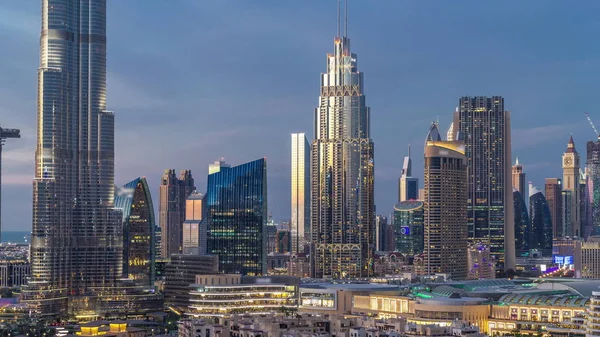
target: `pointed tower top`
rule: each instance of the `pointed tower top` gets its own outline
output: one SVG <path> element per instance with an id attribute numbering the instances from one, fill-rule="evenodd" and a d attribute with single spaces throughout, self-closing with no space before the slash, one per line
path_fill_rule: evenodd
<path id="1" fill-rule="evenodd" d="M 518 157 L 516 157 L 516 161 L 515 166 L 521 165 L 519 163 Z"/>
<path id="2" fill-rule="evenodd" d="M 566 153 L 577 153 L 573 139 L 572 135 L 571 133 L 570 138 L 567 147 Z"/>
<path id="3" fill-rule="evenodd" d="M 438 126 L 436 122 L 432 122 L 428 133 L 426 138 L 426 142 L 431 141 L 441 141 L 442 139 L 439 133 Z"/>

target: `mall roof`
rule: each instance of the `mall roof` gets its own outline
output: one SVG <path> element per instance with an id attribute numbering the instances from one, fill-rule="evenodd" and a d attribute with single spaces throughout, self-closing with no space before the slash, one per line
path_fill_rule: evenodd
<path id="1" fill-rule="evenodd" d="M 392 291 L 401 289 L 398 285 L 393 285 L 373 283 L 303 283 L 305 284 L 300 284 L 300 288 L 327 289 L 337 290 L 358 291 Z"/>
<path id="2" fill-rule="evenodd" d="M 517 294 L 509 294 L 501 297 L 498 302 L 502 304 L 518 304 L 537 305 L 544 306 L 542 305 L 568 307 L 585 307 L 589 300 L 588 298 L 574 295 L 551 296 L 539 295 Z"/>

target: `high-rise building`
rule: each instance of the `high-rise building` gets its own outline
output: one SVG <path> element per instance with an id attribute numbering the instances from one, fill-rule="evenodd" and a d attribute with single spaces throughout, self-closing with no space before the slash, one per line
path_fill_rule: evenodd
<path id="1" fill-rule="evenodd" d="M 493 256 L 490 251 L 490 247 L 482 244 L 473 244 L 469 245 L 468 252 L 468 266 L 469 270 L 468 279 L 491 279 L 495 278 L 495 262 Z"/>
<path id="2" fill-rule="evenodd" d="M 381 215 L 377 215 L 375 219 L 375 251 L 384 251 L 385 249 L 386 233 L 388 224 L 388 220 L 385 216 Z"/>
<path id="3" fill-rule="evenodd" d="M 315 111 L 314 140 L 311 147 L 311 238 L 312 276 L 317 278 L 330 277 L 337 278 L 369 276 L 372 272 L 375 216 L 374 203 L 374 146 L 370 136 L 370 110 L 366 105 L 363 82 L 364 72 L 358 71 L 357 54 L 351 53 L 350 39 L 338 29 L 338 34 L 334 41 L 334 52 L 327 55 L 327 72 L 321 75 L 321 84 L 319 106 Z"/>
<path id="4" fill-rule="evenodd" d="M 404 158 L 403 167 L 401 175 L 399 179 L 399 195 L 398 202 L 410 200 L 418 200 L 418 179 L 412 177 L 412 164 L 410 154 L 410 147 L 409 145 L 408 155 Z"/>
<path id="5" fill-rule="evenodd" d="M 207 253 L 219 256 L 219 273 L 240 274 L 253 276 L 266 275 L 267 269 L 267 250 L 265 237 L 267 224 L 267 169 L 266 160 L 264 158 L 234 167 L 221 165 L 218 171 L 214 170 L 208 177 L 206 200 L 207 228 Z"/>
<path id="6" fill-rule="evenodd" d="M 468 233 L 471 243 L 480 243 L 488 245 L 497 263 L 497 270 L 515 269 L 514 223 L 511 176 L 511 144 L 510 113 L 504 109 L 504 100 L 502 96 L 480 97 L 462 97 L 459 101 L 459 111 L 455 114 L 454 129 L 462 134 L 465 144 L 465 153 L 467 158 L 468 174 Z"/>
<path id="7" fill-rule="evenodd" d="M 513 188 L 514 219 L 515 235 L 514 233 L 515 241 L 515 246 L 516 252 L 519 256 L 529 251 L 529 246 L 530 224 L 528 210 L 524 199 L 521 193 L 515 188 Z"/>
<path id="8" fill-rule="evenodd" d="M 87 0 L 43 0 L 40 48 L 40 66 L 38 70 L 38 121 L 33 190 L 33 221 L 31 255 L 32 260 L 30 288 L 24 293 L 25 300 L 38 305 L 36 311 L 63 314 L 67 306 L 67 296 L 71 309 L 88 301 L 98 290 L 113 286 L 122 275 L 122 214 L 114 207 L 114 113 L 106 110 L 106 0 L 91 1 Z"/>
<path id="9" fill-rule="evenodd" d="M 422 254 L 424 248 L 423 223 L 424 219 L 423 208 L 424 204 L 423 201 L 410 200 L 401 202 L 395 205 L 393 214 L 394 242 L 394 251 L 411 256 Z"/>
<path id="10" fill-rule="evenodd" d="M 310 145 L 304 133 L 291 133 L 291 140 L 291 214 L 292 253 L 296 254 L 304 251 L 305 238 L 309 236 L 310 230 Z"/>
<path id="11" fill-rule="evenodd" d="M 545 183 L 545 197 L 549 207 L 551 216 L 552 224 L 552 232 L 554 237 L 559 237 L 570 236 L 565 232 L 562 220 L 563 220 L 562 211 L 563 208 L 562 203 L 562 182 L 560 178 L 546 178 Z"/>
<path id="12" fill-rule="evenodd" d="M 468 275 L 467 256 L 467 168 L 463 142 L 459 140 L 451 141 L 442 141 L 436 123 L 433 123 L 426 138 L 425 149 L 425 159 L 424 182 L 425 191 L 424 206 L 424 256 L 425 270 L 427 274 L 442 273 L 450 273 L 453 279 L 466 279 Z"/>
<path id="13" fill-rule="evenodd" d="M 183 223 L 183 251 L 186 252 L 186 249 L 200 249 L 201 254 L 206 254 L 206 222 L 204 221 L 205 217 L 204 195 L 195 191 L 188 196 L 186 203 L 186 212 L 185 219 Z"/>
<path id="14" fill-rule="evenodd" d="M 580 236 L 587 238 L 593 234 L 600 235 L 600 138 L 595 142 L 591 141 L 587 142 L 586 182 L 587 192 L 587 222 Z"/>
<path id="15" fill-rule="evenodd" d="M 527 186 L 526 179 L 526 175 L 523 170 L 523 167 L 519 162 L 518 158 L 517 158 L 514 166 L 512 166 L 512 186 L 523 195 L 528 195 L 527 191 L 526 190 Z"/>
<path id="16" fill-rule="evenodd" d="M 190 303 L 190 285 L 194 284 L 196 275 L 205 275 L 218 273 L 218 257 L 213 255 L 179 254 L 174 254 L 166 265 L 165 270 L 165 279 L 164 300 L 166 307 L 172 307 L 180 311 L 185 311 Z"/>
<path id="17" fill-rule="evenodd" d="M 543 193 L 530 183 L 529 185 L 530 197 L 530 215 L 529 217 L 531 222 L 529 240 L 529 249 L 536 249 L 541 251 L 544 256 L 549 256 L 552 252 L 553 233 L 552 230 L 553 228 L 550 209 Z"/>
<path id="18" fill-rule="evenodd" d="M 563 169 L 563 178 L 562 182 L 563 186 L 563 190 L 571 192 L 570 204 L 566 204 L 564 205 L 570 209 L 570 217 L 565 219 L 566 223 L 562 224 L 564 236 L 580 236 L 581 230 L 581 221 L 580 182 L 580 158 L 575 146 L 572 135 L 568 143 L 567 148 L 563 156 L 563 161 L 562 165 Z"/>
<path id="19" fill-rule="evenodd" d="M 135 179 L 124 185 L 116 190 L 115 201 L 115 207 L 122 209 L 123 215 L 123 230 L 124 236 L 123 243 L 123 273 L 125 277 L 133 280 L 134 284 L 146 286 L 153 286 L 155 277 L 155 237 L 154 233 L 155 227 L 155 215 L 149 187 L 145 178 L 141 177 Z"/>
<path id="20" fill-rule="evenodd" d="M 185 207 L 187 198 L 195 189 L 194 182 L 190 170 L 182 170 L 178 179 L 174 169 L 168 169 L 164 171 L 160 187 L 159 219 L 161 230 L 161 250 L 162 258 L 168 258 L 173 254 L 178 254 L 182 252 L 183 248 L 183 224 L 186 213 Z"/>

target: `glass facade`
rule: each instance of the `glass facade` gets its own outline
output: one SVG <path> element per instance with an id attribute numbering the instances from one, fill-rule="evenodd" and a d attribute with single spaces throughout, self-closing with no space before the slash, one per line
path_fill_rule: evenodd
<path id="1" fill-rule="evenodd" d="M 515 230 L 515 242 L 516 252 L 521 255 L 529 251 L 529 228 L 530 224 L 527 206 L 526 207 L 525 201 L 521 193 L 515 188 L 513 190 L 514 218 Z"/>
<path id="2" fill-rule="evenodd" d="M 539 190 L 531 185 L 530 186 L 530 221 L 531 221 L 529 237 L 529 249 L 537 249 L 541 251 L 544 256 L 551 256 L 552 250 L 553 235 L 552 230 L 552 222 L 550 209 L 543 193 Z"/>
<path id="3" fill-rule="evenodd" d="M 327 278 L 366 277 L 372 274 L 375 233 L 374 184 L 374 144 L 370 137 L 370 108 L 366 106 L 366 98 L 364 94 L 363 72 L 358 71 L 357 55 L 351 52 L 349 37 L 339 35 L 334 40 L 334 52 L 327 55 L 327 72 L 322 74 L 319 105 L 315 110 L 314 121 L 314 138 L 311 149 L 311 240 L 312 276 L 318 278 Z"/>
<path id="4" fill-rule="evenodd" d="M 137 285 L 153 286 L 155 275 L 155 217 L 153 205 L 149 187 L 145 178 L 137 178 L 122 186 L 116 190 L 115 201 L 115 207 L 122 209 L 123 215 L 123 231 L 124 235 L 123 264 L 123 272 L 124 276 L 132 280 Z"/>
<path id="5" fill-rule="evenodd" d="M 206 197 L 207 219 L 207 254 L 219 255 L 219 269 L 220 273 L 249 275 L 253 276 L 266 275 L 267 267 L 266 227 L 267 219 L 267 172 L 266 159 L 261 159 L 234 167 L 221 166 L 219 170 L 209 175 Z"/>
<path id="6" fill-rule="evenodd" d="M 471 243 L 481 243 L 489 245 L 500 269 L 504 270 L 515 267 L 514 244 L 513 204 L 512 195 L 510 123 L 510 113 L 504 110 L 504 99 L 500 95 L 491 97 L 462 97 L 459 101 L 459 110 L 456 114 L 454 126 L 465 141 L 465 152 L 467 159 L 468 191 L 468 235 Z"/>
<path id="7" fill-rule="evenodd" d="M 310 229 L 310 145 L 304 133 L 292 133 L 291 138 L 291 209 L 292 253 L 296 254 L 304 251 L 305 238 L 309 237 Z"/>
<path id="8" fill-rule="evenodd" d="M 424 248 L 423 223 L 424 219 L 423 208 L 424 203 L 421 201 L 403 201 L 394 206 L 394 214 L 393 223 L 394 233 L 395 251 L 412 256 L 422 254 Z"/>
<path id="9" fill-rule="evenodd" d="M 38 69 L 37 136 L 33 189 L 33 220 L 31 254 L 33 274 L 23 298 L 35 305 L 38 311 L 63 315 L 67 306 L 67 296 L 93 296 L 92 288 L 113 286 L 122 275 L 122 214 L 113 208 L 114 196 L 114 113 L 106 110 L 106 0 L 43 0 L 42 5 L 40 52 L 40 65 Z"/>
<path id="10" fill-rule="evenodd" d="M 178 179 L 174 169 L 168 169 L 164 171 L 160 187 L 159 217 L 161 232 L 161 257 L 168 259 L 171 255 L 183 252 L 183 224 L 186 214 L 186 201 L 189 195 L 195 190 L 194 181 L 190 170 L 180 170 L 180 176 Z"/>
<path id="11" fill-rule="evenodd" d="M 587 144 L 587 201 L 588 205 L 587 214 L 587 226 L 585 227 L 584 236 L 586 238 L 591 235 L 600 235 L 600 140 L 595 142 L 589 141 Z"/>

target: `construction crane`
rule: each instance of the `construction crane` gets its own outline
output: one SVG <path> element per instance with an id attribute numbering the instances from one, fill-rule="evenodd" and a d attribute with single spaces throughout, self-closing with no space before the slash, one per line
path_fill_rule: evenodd
<path id="1" fill-rule="evenodd" d="M 6 139 L 11 138 L 20 138 L 20 129 L 9 129 L 1 128 L 0 126 L 0 241 L 1 239 L 1 198 L 2 176 L 2 150 L 5 143 Z"/>
<path id="2" fill-rule="evenodd" d="M 600 134 L 596 128 L 589 115 L 586 111 L 585 113 L 586 117 L 592 128 L 598 138 L 599 140 L 600 138 Z"/>

